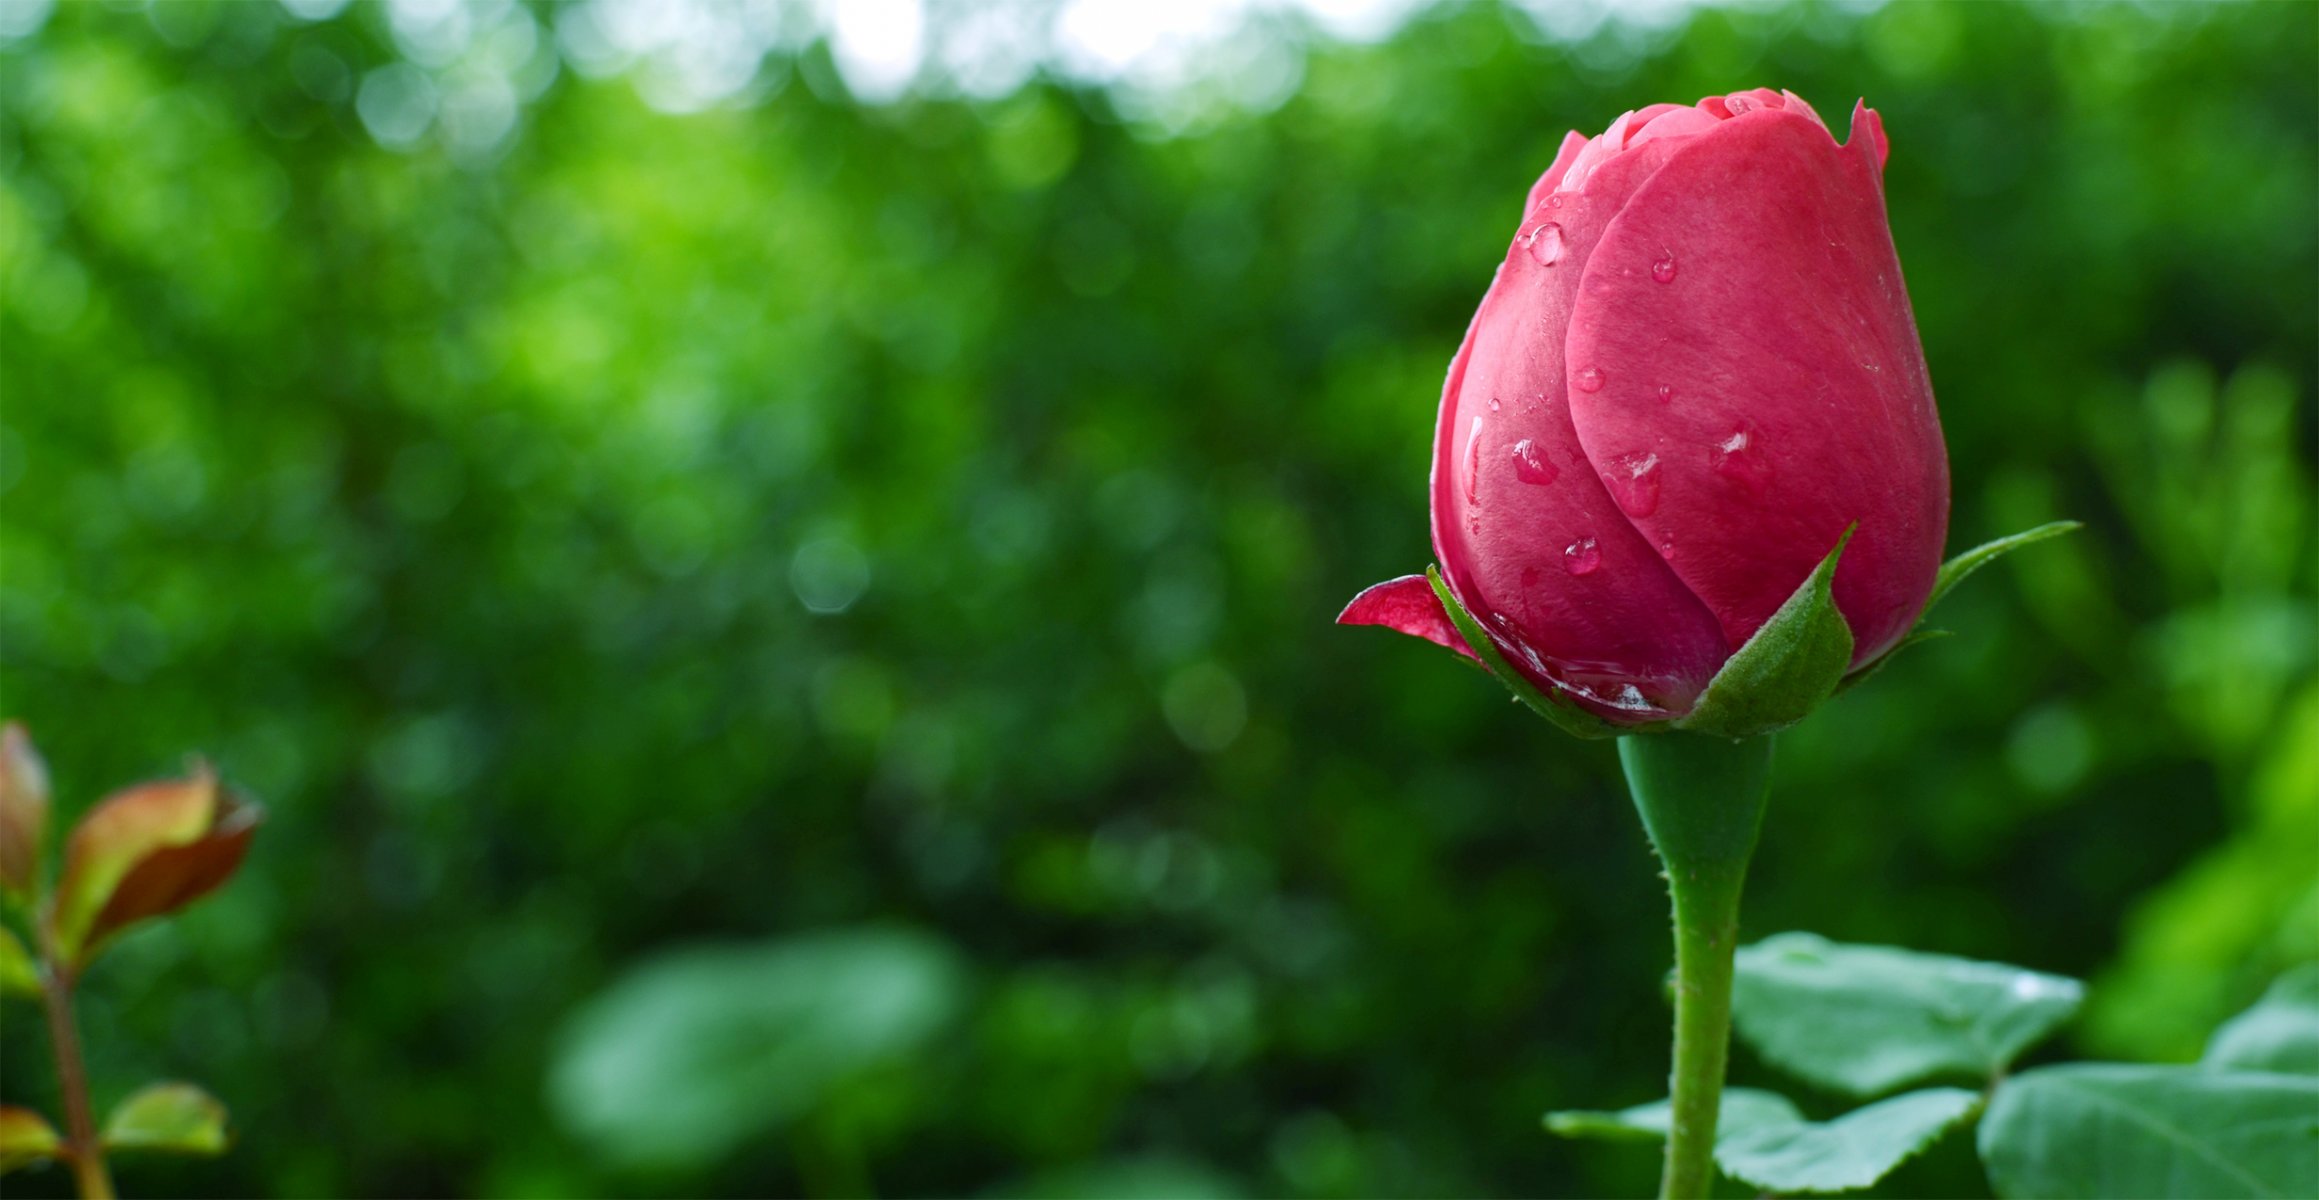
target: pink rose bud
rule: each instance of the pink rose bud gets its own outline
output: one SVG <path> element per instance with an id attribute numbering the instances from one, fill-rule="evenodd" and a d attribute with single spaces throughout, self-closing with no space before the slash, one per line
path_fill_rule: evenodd
<path id="1" fill-rule="evenodd" d="M 1503 660 L 1541 691 L 1622 726 L 1685 716 L 1719 669 L 1800 587 L 1852 528 L 1833 578 L 1833 601 L 1852 637 L 1851 671 L 1873 663 L 1909 631 L 1932 593 L 1946 531 L 1949 477 L 1935 402 L 1883 206 L 1885 140 L 1877 114 L 1859 105 L 1842 145 L 1798 96 L 1761 90 L 1629 112 L 1592 140 L 1572 133 L 1530 197 L 1509 249 L 1449 370 L 1437 426 L 1432 477 L 1432 536 L 1449 592 L 1478 620 Z M 1352 602 L 1340 622 L 1385 625 L 1470 653 L 1423 575 L 1377 584 Z"/>

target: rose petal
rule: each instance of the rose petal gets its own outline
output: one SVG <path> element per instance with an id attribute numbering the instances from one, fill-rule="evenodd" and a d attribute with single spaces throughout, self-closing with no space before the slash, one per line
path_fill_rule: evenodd
<path id="1" fill-rule="evenodd" d="M 1742 644 L 1792 592 L 1850 524 L 1859 524 L 1834 581 L 1835 598 L 1855 633 L 1855 664 L 1872 660 L 1906 632 L 1930 590 L 1945 532 L 1948 493 L 1945 451 L 1909 303 L 1887 226 L 1871 138 L 1838 147 L 1819 124 L 1801 113 L 1750 113 L 1707 134 L 1673 142 L 1667 164 L 1636 190 L 1589 259 L 1567 342 L 1570 360 L 1602 371 L 1600 390 L 1572 395 L 1571 416 L 1588 458 L 1604 465 L 1655 456 L 1656 494 L 1648 512 L 1629 512 L 1634 527 L 1667 551 L 1673 570 L 1718 618 L 1730 643 Z"/>
<path id="2" fill-rule="evenodd" d="M 1553 163 L 1534 185 L 1528 195 L 1525 206 L 1525 216 L 1540 205 L 1548 195 L 1554 192 L 1572 164 L 1589 141 L 1585 136 L 1574 130 L 1566 134 Z"/>
<path id="3" fill-rule="evenodd" d="M 1457 631 L 1425 575 L 1409 575 L 1374 585 L 1357 595 L 1337 618 L 1337 624 L 1382 626 L 1444 646 L 1470 658 L 1475 657 L 1461 634 Z"/>
<path id="4" fill-rule="evenodd" d="M 1453 364 L 1436 433 L 1432 504 L 1435 546 L 1452 591 L 1501 643 L 1506 659 L 1540 687 L 1615 689 L 1631 682 L 1655 705 L 1684 712 L 1729 652 L 1716 621 L 1621 514 L 1582 449 L 1570 419 L 1561 344 L 1537 332 L 1565 328 L 1586 258 L 1628 194 L 1686 142 L 1666 140 L 1601 160 L 1600 170 L 1576 192 L 1564 180 L 1562 207 L 1535 209 L 1512 245 Z M 1532 252 L 1540 223 L 1552 220 L 1561 249 L 1550 265 Z M 1611 719 L 1636 720 L 1636 713 L 1588 705 Z"/>

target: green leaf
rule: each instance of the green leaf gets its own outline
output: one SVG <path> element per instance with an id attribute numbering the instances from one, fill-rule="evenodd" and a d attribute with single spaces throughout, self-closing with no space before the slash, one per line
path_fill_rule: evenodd
<path id="1" fill-rule="evenodd" d="M 117 1104 L 103 1123 L 102 1139 L 107 1151 L 155 1151 L 208 1156 L 220 1154 L 228 1147 L 227 1112 L 222 1104 L 195 1084 L 167 1082 L 147 1086 Z"/>
<path id="2" fill-rule="evenodd" d="M 1506 663 L 1495 644 L 1472 614 L 1453 596 L 1436 567 L 1428 565 L 1427 578 L 1451 620 L 1485 669 L 1529 708 L 1569 735 L 1587 739 L 1604 739 L 1639 730 L 1616 727 L 1567 700 L 1542 693 L 1525 677 Z"/>
<path id="3" fill-rule="evenodd" d="M 1831 585 L 1838 561 L 1854 530 L 1849 527 L 1828 554 L 1773 615 L 1718 671 L 1691 712 L 1675 724 L 1684 730 L 1734 738 L 1757 736 L 1794 724 L 1831 696 L 1849 665 L 1854 646 L 1850 629 L 1832 600 Z"/>
<path id="4" fill-rule="evenodd" d="M 2074 520 L 2052 522 L 1980 545 L 1951 558 L 1939 568 L 1934 585 L 1923 607 L 1927 613 L 1953 588 L 1974 572 L 2001 556 L 2031 544 L 2067 533 L 2082 527 L 2082 523 Z"/>
<path id="5" fill-rule="evenodd" d="M 12 930 L 0 925 L 0 994 L 38 998 L 42 990 L 38 970 L 29 952 Z"/>
<path id="6" fill-rule="evenodd" d="M 1884 1100 L 1826 1122 L 1808 1122 L 1789 1100 L 1775 1093 L 1743 1088 L 1726 1089 L 1717 1130 L 1715 1161 L 1724 1174 L 1751 1186 L 1778 1192 L 1823 1192 L 1868 1187 L 1979 1109 L 1980 1097 L 1974 1092 L 1952 1088 L 1927 1089 Z M 1611 1112 L 1572 1111 L 1547 1114 L 1546 1127 L 1562 1136 L 1635 1141 L 1664 1139 L 1671 1119 L 1667 1101 Z"/>
<path id="7" fill-rule="evenodd" d="M 1765 1060 L 1814 1084 L 1865 1097 L 1938 1075 L 1993 1078 L 2019 1054 L 2075 1014 L 2084 992 L 2078 981 L 2008 966 L 1877 946 L 1841 945 L 1807 933 L 1786 933 L 1739 950 L 1733 1007 L 1737 1031 Z"/>
<path id="8" fill-rule="evenodd" d="M 2319 1075 L 2319 962 L 2298 967 L 2282 975 L 2253 1007 L 2219 1026 L 2201 1062 L 2207 1067 Z"/>
<path id="9" fill-rule="evenodd" d="M 16 1106 L 0 1106 L 0 1172 L 11 1171 L 66 1155 L 62 1137 L 46 1119 L 33 1110 Z"/>
<path id="10" fill-rule="evenodd" d="M 1729 1176 L 1752 1186 L 1776 1192 L 1830 1192 L 1869 1187 L 1980 1109 L 1980 1094 L 1955 1087 L 1915 1091 L 1874 1103 L 1827 1122 L 1772 1125 L 1718 1137 L 1715 1155 L 1718 1166 Z"/>
<path id="11" fill-rule="evenodd" d="M 1664 1140 L 1671 1126 L 1671 1102 L 1663 1100 L 1615 1111 L 1574 1110 L 1551 1112 L 1545 1116 L 1545 1128 L 1563 1137 L 1621 1141 Z M 1765 1128 L 1782 1128 L 1803 1123 L 1803 1116 L 1786 1097 L 1764 1090 L 1732 1087 L 1723 1092 L 1717 1129 L 1719 1146 L 1727 1139 Z"/>
<path id="12" fill-rule="evenodd" d="M 548 1082 L 549 1097 L 561 1123 L 608 1158 L 629 1166 L 674 1169 L 703 1167 L 816 1107 L 832 1089 L 921 1050 L 959 1011 L 965 980 L 955 954 L 944 942 L 908 929 L 870 928 L 825 932 L 772 943 L 712 946 L 679 951 L 646 963 L 585 1004 L 567 1024 Z"/>
<path id="13" fill-rule="evenodd" d="M 2072 1064 L 2027 1071 L 1998 1087 L 1979 1133 L 1979 1154 L 1999 1196 L 2052 1198 L 2193 1197 L 2307 1197 L 2319 1194 L 2319 1077 L 2218 1069 L 2203 1065 Z"/>

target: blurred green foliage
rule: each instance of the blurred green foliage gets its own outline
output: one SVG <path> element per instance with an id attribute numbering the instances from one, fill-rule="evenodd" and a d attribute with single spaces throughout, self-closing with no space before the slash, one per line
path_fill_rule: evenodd
<path id="1" fill-rule="evenodd" d="M 121 1164 L 131 1192 L 314 1195 L 726 1193 L 1285 1195 L 1641 1193 L 1656 1156 L 1547 1138 L 1541 1111 L 1648 1101 L 1663 1089 L 1665 902 L 1607 749 L 1559 738 L 1435 650 L 1328 622 L 1357 588 L 1427 561 L 1424 479 L 1440 376 L 1534 179 L 1567 128 L 1597 129 L 1625 108 L 1767 83 L 1800 91 L 1835 121 L 1864 93 L 1890 130 L 1889 205 L 1951 440 L 1956 548 L 2063 515 L 2091 526 L 1978 577 L 1942 607 L 1952 630 L 1786 737 L 1747 924 L 2005 961 L 2092 979 L 2089 1014 L 2058 1052 L 2182 1060 L 2286 964 L 2319 955 L 2319 685 L 2314 685 L 2313 396 L 2319 393 L 2319 7 L 1934 4 L 1705 9 L 1664 27 L 1611 23 L 1558 40 L 1495 6 L 1429 9 L 1377 45 L 1289 42 L 1293 88 L 1251 103 L 1196 90 L 1170 128 L 1099 88 L 1041 77 L 1000 98 L 850 101 L 823 45 L 775 54 L 743 101 L 680 117 L 558 65 L 553 10 L 517 10 L 457 64 L 404 62 L 376 5 L 307 23 L 268 3 L 68 4 L 0 53 L 0 698 L 46 749 L 68 814 L 110 782 L 206 753 L 272 808 L 245 875 L 197 915 L 127 940 L 90 983 L 84 1021 L 101 1105 L 157 1072 L 200 1078 L 232 1106 L 240 1143 L 220 1161 Z M 827 1014 L 869 1049 L 847 1058 L 694 992 L 751 987 L 815 1013 L 835 953 L 904 1015 Z M 610 1117 L 753 1095 L 758 1121 L 641 1151 Z M 601 1040 L 657 1003 L 713 1022 L 697 1042 L 667 1034 L 701 1091 Z M 50 1103 L 38 1023 L 11 1009 L 0 1036 L 9 1099 Z M 1907 1165 L 1887 1190 L 1964 1195 L 1986 1187 L 1966 1150 Z M 499 103 L 413 107 L 495 54 Z M 776 1051 L 815 1064 L 803 1081 L 751 1076 Z"/>

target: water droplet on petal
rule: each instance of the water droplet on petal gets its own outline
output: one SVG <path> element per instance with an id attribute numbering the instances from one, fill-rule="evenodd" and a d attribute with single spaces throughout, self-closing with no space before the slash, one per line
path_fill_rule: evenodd
<path id="1" fill-rule="evenodd" d="M 1601 567 L 1601 556 L 1596 537 L 1584 537 L 1566 547 L 1563 563 L 1566 571 L 1573 576 L 1584 576 L 1592 573 Z"/>
<path id="2" fill-rule="evenodd" d="M 1550 193 L 1546 200 L 1547 207 L 1558 208 L 1563 205 L 1563 199 L 1560 193 Z"/>
<path id="3" fill-rule="evenodd" d="M 1564 247 L 1563 231 L 1557 223 L 1547 222 L 1534 227 L 1520 236 L 1518 242 L 1528 250 L 1532 258 L 1542 266 L 1552 267 L 1560 258 Z"/>
<path id="4" fill-rule="evenodd" d="M 1654 708 L 1634 684 L 1626 684 L 1621 686 L 1615 697 L 1605 701 L 1612 707 L 1624 711 L 1637 712 L 1650 711 Z"/>
<path id="5" fill-rule="evenodd" d="M 1728 111 L 1734 118 L 1758 107 L 1758 103 L 1754 98 L 1741 94 L 1733 94 L 1725 97 L 1725 104 Z"/>
<path id="6" fill-rule="evenodd" d="M 1500 411 L 1501 407 L 1501 401 L 1499 397 L 1493 396 L 1489 399 L 1488 406 L 1490 411 L 1494 413 Z"/>
<path id="7" fill-rule="evenodd" d="M 1677 268 L 1676 260 L 1671 252 L 1652 264 L 1651 271 L 1652 279 L 1661 284 L 1671 283 L 1676 276 Z"/>
<path id="8" fill-rule="evenodd" d="M 1657 397 L 1663 404 L 1671 401 L 1673 390 L 1670 385 L 1661 384 L 1656 390 Z"/>
<path id="9" fill-rule="evenodd" d="M 1714 446 L 1713 467 L 1718 474 L 1737 483 L 1751 495 L 1761 497 L 1772 482 L 1773 466 L 1763 452 L 1760 435 L 1750 426 L 1744 425 Z"/>
<path id="10" fill-rule="evenodd" d="M 1478 505 L 1478 491 L 1480 471 L 1480 421 L 1476 419 L 1469 433 L 1465 467 L 1465 496 L 1469 505 Z"/>
<path id="11" fill-rule="evenodd" d="M 1523 482 L 1538 485 L 1550 484 L 1559 476 L 1559 471 L 1536 444 L 1530 439 L 1521 439 L 1510 448 L 1517 478 Z"/>
<path id="12" fill-rule="evenodd" d="M 1600 391 L 1604 382 L 1604 374 L 1599 368 L 1590 366 L 1578 370 L 1572 377 L 1573 384 L 1579 391 L 1591 394 Z"/>
<path id="13" fill-rule="evenodd" d="M 1611 470 L 1603 475 L 1604 482 L 1621 509 L 1631 517 L 1646 517 L 1655 512 L 1659 500 L 1660 482 L 1656 473 L 1659 460 L 1655 453 L 1645 452 L 1623 456 L 1613 461 Z"/>

